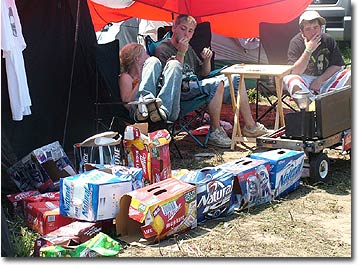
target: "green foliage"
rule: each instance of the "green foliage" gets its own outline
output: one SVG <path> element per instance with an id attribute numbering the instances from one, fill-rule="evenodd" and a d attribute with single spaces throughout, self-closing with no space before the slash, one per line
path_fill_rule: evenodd
<path id="1" fill-rule="evenodd" d="M 338 41 L 337 43 L 338 45 L 345 62 L 346 63 L 350 63 L 352 59 L 352 56 L 351 43 L 346 41 Z"/>
<path id="2" fill-rule="evenodd" d="M 17 216 L 14 220 L 10 221 L 9 222 L 9 227 L 10 237 L 13 244 L 14 251 L 15 257 L 29 257 L 33 255 L 35 241 L 40 235 L 29 228 L 25 224 L 23 219 Z"/>
<path id="3" fill-rule="evenodd" d="M 247 89 L 247 92 L 249 103 L 255 103 L 256 101 L 256 88 L 249 88 L 251 89 Z M 258 98 L 259 102 L 261 101 L 262 97 L 259 91 Z"/>

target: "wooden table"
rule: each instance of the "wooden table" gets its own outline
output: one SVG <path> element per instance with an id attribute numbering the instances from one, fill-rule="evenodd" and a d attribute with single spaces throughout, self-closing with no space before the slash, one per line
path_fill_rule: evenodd
<path id="1" fill-rule="evenodd" d="M 284 118 L 282 102 L 283 84 L 283 77 L 288 74 L 289 74 L 292 67 L 292 65 L 269 65 L 247 64 L 236 64 L 222 70 L 221 73 L 225 75 L 228 78 L 232 102 L 232 106 L 235 113 L 234 120 L 234 124 L 232 136 L 232 140 L 231 149 L 234 150 L 236 143 L 245 142 L 256 142 L 256 138 L 242 137 L 241 132 L 239 118 L 240 96 L 239 90 L 240 92 L 244 86 L 244 78 L 253 78 L 257 79 L 263 76 L 273 76 L 275 79 L 277 100 L 277 106 L 275 123 L 274 128 L 276 131 L 280 126 L 284 126 Z M 240 78 L 239 89 L 238 94 L 236 99 L 235 97 L 234 88 L 232 80 L 232 74 L 240 74 Z"/>

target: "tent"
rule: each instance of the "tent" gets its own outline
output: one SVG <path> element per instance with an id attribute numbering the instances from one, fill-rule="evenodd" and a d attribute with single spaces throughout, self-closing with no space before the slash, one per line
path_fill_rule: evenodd
<path id="1" fill-rule="evenodd" d="M 88 4 L 90 9 L 92 19 L 96 32 L 105 26 L 108 22 L 117 22 L 125 20 L 131 17 L 138 17 L 149 20 L 165 21 L 170 22 L 179 14 L 188 14 L 194 17 L 199 22 L 203 22 L 207 21 L 211 23 L 211 28 L 214 33 L 230 37 L 251 38 L 259 36 L 259 22 L 284 23 L 291 21 L 306 9 L 313 0 L 235 0 L 219 0 L 138 0 L 134 1 L 128 0 L 88 0 Z"/>

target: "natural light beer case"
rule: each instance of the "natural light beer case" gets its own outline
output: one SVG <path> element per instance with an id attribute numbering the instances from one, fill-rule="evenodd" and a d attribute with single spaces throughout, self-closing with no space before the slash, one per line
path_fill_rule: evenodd
<path id="1" fill-rule="evenodd" d="M 70 217 L 86 221 L 96 221 L 110 219 L 115 217 L 119 210 L 119 200 L 122 195 L 132 190 L 132 178 L 129 176 L 126 182 L 116 176 L 108 173 L 94 169 L 77 175 L 64 178 L 60 180 L 60 211 L 61 215 Z"/>
<path id="2" fill-rule="evenodd" d="M 295 190 L 299 187 L 301 178 L 304 161 L 304 152 L 286 149 L 277 149 L 273 150 L 251 154 L 250 157 L 256 159 L 261 159 L 266 160 L 270 162 L 270 180 L 271 188 L 273 192 L 274 198 L 284 196 L 291 192 Z"/>
<path id="3" fill-rule="evenodd" d="M 261 159 L 254 159 L 247 157 L 242 158 L 228 162 L 222 165 L 218 166 L 222 171 L 230 172 L 233 176 L 234 181 L 233 198 L 233 203 L 237 209 L 241 210 L 247 208 L 269 202 L 272 198 L 272 194 L 269 179 L 270 166 L 269 162 Z"/>
<path id="4" fill-rule="evenodd" d="M 122 181 L 124 182 L 131 181 L 132 183 L 132 190 L 138 189 L 144 187 L 144 181 L 143 177 L 142 170 L 141 168 L 130 167 L 118 165 L 111 165 L 107 164 L 103 165 L 99 164 L 90 164 L 88 163 L 84 164 L 84 171 L 89 171 L 95 169 L 111 174 L 117 177 Z"/>
<path id="5" fill-rule="evenodd" d="M 197 195 L 197 221 L 199 223 L 222 216 L 229 215 L 235 211 L 232 207 L 233 173 L 226 172 L 218 168 L 211 168 L 206 168 L 184 172 L 184 174 L 180 174 L 180 172 L 174 173 L 175 177 L 176 178 L 191 184 L 195 186 Z"/>

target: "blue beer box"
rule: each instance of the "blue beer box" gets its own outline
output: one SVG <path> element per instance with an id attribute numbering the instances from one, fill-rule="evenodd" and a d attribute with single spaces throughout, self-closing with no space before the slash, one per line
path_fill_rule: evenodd
<path id="1" fill-rule="evenodd" d="M 205 168 L 196 170 L 192 170 L 183 174 L 174 175 L 174 177 L 178 179 L 196 186 L 197 198 L 197 221 L 199 223 L 222 216 L 225 216 L 233 213 L 232 202 L 233 178 L 231 173 L 225 172 L 220 169 L 208 167 L 210 168 Z"/>
<path id="2" fill-rule="evenodd" d="M 272 194 L 270 182 L 269 178 L 270 164 L 268 161 L 260 159 L 255 159 L 248 157 L 244 157 L 242 158 L 228 162 L 219 166 L 218 167 L 225 171 L 232 173 L 234 178 L 234 183 L 233 200 L 235 209 L 240 210 L 254 206 L 266 203 L 272 200 Z"/>
<path id="3" fill-rule="evenodd" d="M 119 211 L 119 202 L 122 195 L 133 190 L 132 185 L 132 177 L 128 175 L 126 180 L 123 176 L 122 180 L 117 176 L 95 169 L 89 171 L 79 174 L 60 179 L 60 214 L 66 216 L 86 221 L 97 221 L 115 218 Z"/>
<path id="4" fill-rule="evenodd" d="M 289 193 L 299 188 L 301 178 L 304 161 L 304 152 L 286 149 L 276 149 L 274 150 L 251 154 L 250 157 L 256 159 L 261 159 L 266 160 L 270 162 L 270 182 L 273 193 L 274 198 L 286 196 Z"/>
<path id="5" fill-rule="evenodd" d="M 107 164 L 99 164 L 85 163 L 84 166 L 84 171 L 87 171 L 95 169 L 111 174 L 112 174 L 118 177 L 120 181 L 124 182 L 131 181 L 132 183 L 132 190 L 139 189 L 144 187 L 143 171 L 142 168 L 139 168 L 126 166 Z"/>

